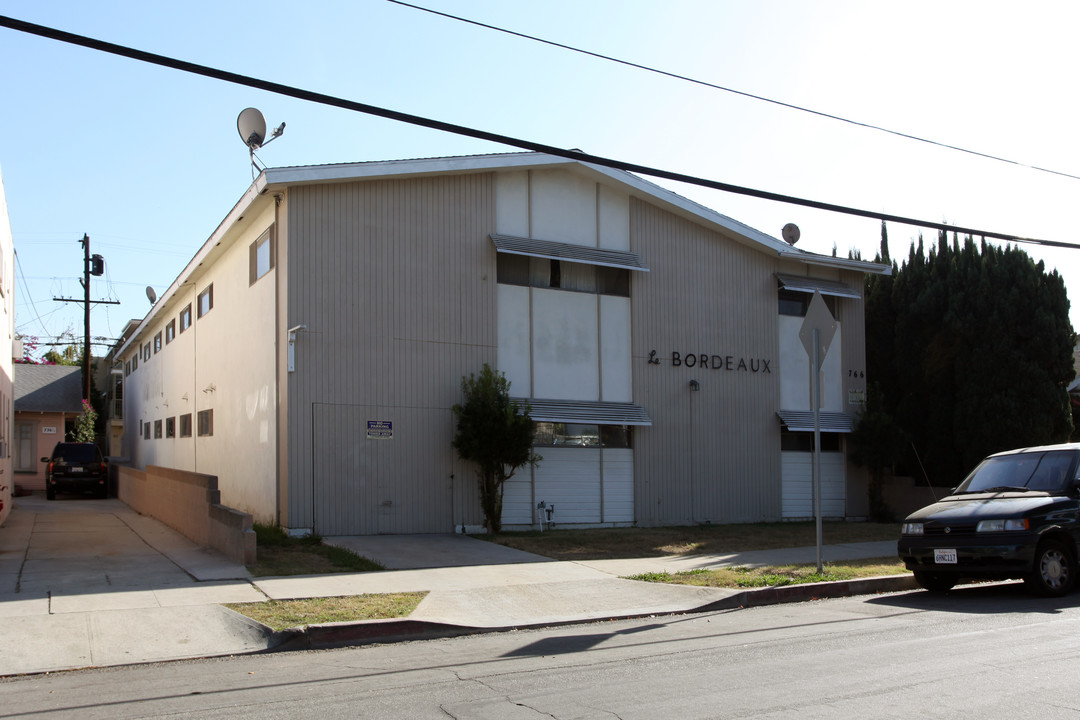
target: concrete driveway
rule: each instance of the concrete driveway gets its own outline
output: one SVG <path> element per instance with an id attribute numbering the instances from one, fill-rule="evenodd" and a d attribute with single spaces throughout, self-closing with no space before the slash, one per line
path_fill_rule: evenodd
<path id="1" fill-rule="evenodd" d="M 120 501 L 76 498 L 48 501 L 38 495 L 15 498 L 15 507 L 0 531 L 0 674 L 47 671 L 96 665 L 112 665 L 265 650 L 267 633 L 262 627 L 222 607 L 219 603 L 264 601 L 266 597 L 251 584 L 246 568 L 231 563 L 217 552 L 201 548 L 154 519 L 139 515 Z"/>

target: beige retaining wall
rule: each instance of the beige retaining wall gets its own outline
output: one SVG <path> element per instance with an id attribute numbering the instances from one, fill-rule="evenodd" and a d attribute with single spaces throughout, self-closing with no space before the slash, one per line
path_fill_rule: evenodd
<path id="1" fill-rule="evenodd" d="M 252 525 L 252 515 L 221 505 L 217 477 L 151 465 L 144 471 L 124 466 L 118 466 L 118 498 L 137 512 L 152 517 L 173 528 L 200 546 L 212 547 L 223 553 L 232 561 L 246 565 L 254 564 L 256 557 L 256 538 Z"/>

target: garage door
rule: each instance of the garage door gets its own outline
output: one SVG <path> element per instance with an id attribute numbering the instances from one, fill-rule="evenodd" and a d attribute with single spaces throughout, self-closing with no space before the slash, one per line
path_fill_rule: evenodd
<path id="1" fill-rule="evenodd" d="M 782 518 L 787 519 L 814 518 L 812 480 L 813 454 L 804 452 L 781 452 L 781 462 L 783 495 L 782 500 Z M 821 508 L 823 517 L 844 517 L 846 513 L 845 482 L 845 457 L 843 453 L 823 452 L 821 456 L 822 466 L 821 470 L 822 500 Z"/>

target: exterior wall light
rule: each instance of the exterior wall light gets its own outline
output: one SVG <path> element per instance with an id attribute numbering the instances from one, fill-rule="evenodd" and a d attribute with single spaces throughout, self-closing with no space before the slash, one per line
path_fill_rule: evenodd
<path id="1" fill-rule="evenodd" d="M 689 386 L 690 390 L 695 392 L 700 390 L 700 385 L 698 381 L 693 379 L 689 381 Z"/>
<path id="2" fill-rule="evenodd" d="M 295 345 L 297 331 L 306 330 L 306 325 L 301 324 L 287 330 L 288 340 L 288 372 L 295 372 Z"/>

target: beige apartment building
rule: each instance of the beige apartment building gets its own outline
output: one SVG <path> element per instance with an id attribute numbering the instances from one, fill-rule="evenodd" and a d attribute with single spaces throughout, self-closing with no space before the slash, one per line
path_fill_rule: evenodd
<path id="1" fill-rule="evenodd" d="M 508 527 L 529 527 L 549 518 L 562 526 L 651 525 L 769 521 L 810 517 L 810 364 L 798 336 L 812 293 L 821 292 L 839 325 L 823 367 L 823 514 L 834 517 L 866 516 L 865 472 L 848 462 L 846 440 L 866 391 L 862 292 L 865 274 L 889 272 L 886 266 L 805 252 L 625 172 L 536 153 L 508 154 L 269 169 L 261 174 L 116 353 L 123 370 L 124 453 L 137 468 L 155 465 L 217 475 L 223 503 L 294 531 L 327 535 L 452 532 L 482 525 L 474 471 L 455 456 L 451 443 L 462 377 L 489 363 L 507 375 L 513 394 L 531 402 L 542 464 L 519 472 L 506 486 L 503 522 Z"/>

